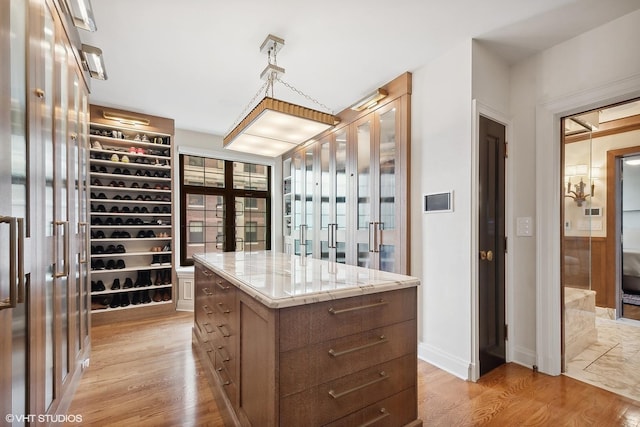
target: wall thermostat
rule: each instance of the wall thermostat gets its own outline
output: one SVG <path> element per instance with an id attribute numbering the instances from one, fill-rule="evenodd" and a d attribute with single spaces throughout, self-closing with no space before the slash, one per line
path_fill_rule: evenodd
<path id="1" fill-rule="evenodd" d="M 425 194 L 423 201 L 423 213 L 434 213 L 453 212 L 453 189 L 452 191 L 435 193 Z"/>

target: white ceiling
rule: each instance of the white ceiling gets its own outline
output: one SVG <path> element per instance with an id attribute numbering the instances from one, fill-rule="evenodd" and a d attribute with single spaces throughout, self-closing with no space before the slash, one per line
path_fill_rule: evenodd
<path id="1" fill-rule="evenodd" d="M 225 135 L 264 82 L 259 77 L 267 62 L 267 57 L 259 52 L 259 46 L 269 33 L 285 38 L 285 45 L 278 55 L 278 64 L 286 69 L 284 80 L 324 104 L 337 113 L 370 92 L 406 71 L 414 71 L 456 44 L 473 37 L 483 40 L 511 63 L 639 8 L 640 0 L 329 0 L 310 2 L 291 0 L 91 0 L 98 29 L 95 33 L 80 32 L 83 42 L 102 48 L 108 75 L 108 81 L 92 81 L 91 102 L 175 119 L 177 128 Z M 317 108 L 278 83 L 274 90 L 277 98 Z"/>

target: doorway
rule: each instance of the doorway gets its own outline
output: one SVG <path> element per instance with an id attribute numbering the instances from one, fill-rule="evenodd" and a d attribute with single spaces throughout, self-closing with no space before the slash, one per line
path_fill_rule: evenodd
<path id="1" fill-rule="evenodd" d="M 479 222 L 478 233 L 479 255 L 478 273 L 479 329 L 479 371 L 481 376 L 506 362 L 505 286 L 505 256 L 506 252 L 505 229 L 505 169 L 506 147 L 506 127 L 502 124 L 480 115 L 479 122 L 479 177 L 478 188 Z"/>
<path id="2" fill-rule="evenodd" d="M 562 121 L 563 135 L 562 153 L 563 187 L 561 266 L 562 270 L 563 372 L 567 375 L 622 395 L 637 399 L 640 376 L 629 354 L 635 354 L 640 343 L 640 322 L 627 320 L 635 308 L 640 308 L 640 285 L 634 278 L 640 276 L 640 268 L 633 274 L 633 261 L 624 255 L 640 247 L 640 231 L 640 182 L 640 166 L 637 166 L 638 181 L 634 176 L 636 162 L 640 164 L 640 149 L 637 142 L 640 137 L 640 101 L 638 99 L 567 117 Z"/>

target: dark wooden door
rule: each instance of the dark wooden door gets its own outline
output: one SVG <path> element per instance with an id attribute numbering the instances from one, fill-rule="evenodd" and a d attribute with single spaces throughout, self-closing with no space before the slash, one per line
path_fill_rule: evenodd
<path id="1" fill-rule="evenodd" d="M 505 159 L 506 147 L 505 126 L 481 116 L 480 121 L 479 144 L 479 259 L 479 349 L 480 375 L 483 375 L 498 366 L 505 363 L 505 342 L 506 338 L 505 311 L 505 254 L 506 250 L 505 235 Z"/>

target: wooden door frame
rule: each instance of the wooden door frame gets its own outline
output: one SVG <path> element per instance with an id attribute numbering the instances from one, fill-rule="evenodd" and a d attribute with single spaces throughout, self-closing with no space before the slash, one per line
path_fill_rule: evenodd
<path id="1" fill-rule="evenodd" d="M 512 129 L 511 122 L 505 115 L 474 99 L 472 103 L 473 137 L 472 143 L 471 200 L 471 241 L 469 258 L 471 267 L 471 361 L 468 374 L 468 379 L 475 382 L 480 378 L 479 347 L 479 264 L 479 241 L 478 234 L 480 229 L 479 224 L 479 137 L 480 115 L 505 126 L 505 140 L 510 142 Z M 505 261 L 505 325 L 511 325 L 514 317 L 513 308 L 513 292 L 511 292 L 510 285 L 513 281 L 513 251 L 508 250 L 513 244 L 508 243 Z M 511 162 L 506 161 L 505 168 L 505 236 L 509 236 L 509 230 L 513 229 L 511 187 L 509 178 L 511 174 Z M 513 358 L 513 341 L 505 337 L 506 341 L 505 361 L 510 362 Z"/>
<path id="2" fill-rule="evenodd" d="M 607 223 L 606 230 L 607 234 L 606 243 L 606 271 L 607 283 L 614 283 L 613 292 L 607 292 L 607 306 L 613 297 L 616 310 L 616 317 L 621 317 L 622 311 L 620 288 L 622 278 L 618 275 L 619 272 L 618 267 L 621 254 L 619 250 L 620 246 L 620 237 L 618 231 L 618 212 L 617 195 L 618 191 L 617 180 L 618 161 L 622 156 L 640 153 L 640 146 L 627 147 L 607 151 L 607 206 L 606 219 Z"/>

